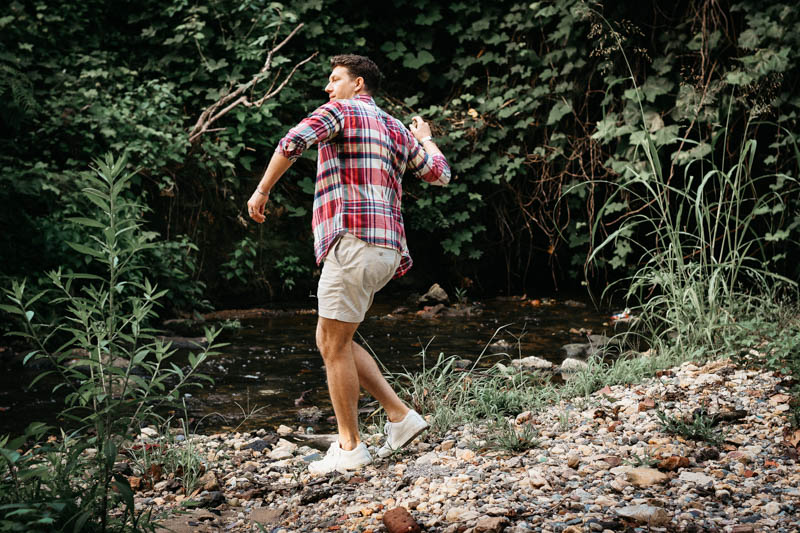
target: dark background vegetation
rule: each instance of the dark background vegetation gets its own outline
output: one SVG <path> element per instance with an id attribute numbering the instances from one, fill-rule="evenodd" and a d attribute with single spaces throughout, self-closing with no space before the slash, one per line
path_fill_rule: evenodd
<path id="1" fill-rule="evenodd" d="M 438 142 L 451 162 L 456 179 L 444 190 L 409 179 L 405 182 L 404 212 L 415 269 L 393 286 L 396 291 L 419 290 L 434 281 L 475 294 L 521 293 L 538 294 L 579 287 L 583 279 L 598 287 L 635 269 L 641 255 L 623 240 L 604 249 L 598 263 L 586 268 L 592 226 L 608 235 L 642 206 L 636 196 L 620 195 L 599 215 L 614 182 L 649 172 L 642 149 L 649 137 L 659 153 L 663 173 L 677 188 L 710 157 L 721 166 L 734 159 L 745 132 L 759 143 L 751 172 L 775 177 L 762 185 L 781 192 L 785 200 L 765 222 L 767 269 L 797 280 L 800 199 L 793 184 L 800 159 L 793 137 L 797 129 L 800 8 L 793 2 L 707 0 L 668 2 L 476 2 L 305 0 L 284 4 L 251 0 L 14 2 L 0 15 L 0 273 L 4 284 L 26 276 L 32 285 L 42 284 L 46 270 L 82 271 L 92 267 L 66 243 L 89 241 L 85 229 L 66 220 L 74 216 L 91 216 L 97 208 L 81 194 L 91 158 L 107 152 L 128 152 L 131 167 L 139 170 L 126 194 L 143 200 L 150 239 L 159 243 L 144 259 L 148 277 L 169 290 L 169 312 L 304 299 L 316 284 L 310 218 L 316 151 L 309 151 L 282 180 L 273 196 L 269 220 L 261 227 L 246 219 L 245 205 L 276 144 L 285 131 L 323 101 L 329 56 L 350 51 L 371 56 L 386 74 L 378 104 L 407 122 L 417 112 L 433 121 Z M 316 50 L 320 56 L 301 68 L 283 92 L 259 108 L 237 108 L 192 146 L 186 134 L 199 115 L 229 87 L 250 79 L 264 63 L 265 51 L 300 23 L 306 24 L 274 60 L 282 75 Z M 271 77 L 256 86 L 255 97 L 269 89 Z"/>

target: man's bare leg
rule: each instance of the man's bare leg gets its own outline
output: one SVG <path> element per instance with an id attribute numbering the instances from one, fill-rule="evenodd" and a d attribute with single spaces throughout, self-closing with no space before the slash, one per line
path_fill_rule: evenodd
<path id="1" fill-rule="evenodd" d="M 316 342 L 324 360 L 326 371 L 329 391 L 337 422 L 340 446 L 344 450 L 352 450 L 359 444 L 360 440 L 358 429 L 357 406 L 359 394 L 359 377 L 354 355 L 352 338 L 359 325 L 358 323 L 351 323 L 319 317 L 316 333 Z"/>
<path id="2" fill-rule="evenodd" d="M 352 345 L 352 351 L 357 369 L 359 384 L 379 402 L 386 412 L 390 422 L 398 422 L 404 419 L 409 410 L 408 406 L 402 402 L 383 376 L 371 355 L 353 340 Z"/>

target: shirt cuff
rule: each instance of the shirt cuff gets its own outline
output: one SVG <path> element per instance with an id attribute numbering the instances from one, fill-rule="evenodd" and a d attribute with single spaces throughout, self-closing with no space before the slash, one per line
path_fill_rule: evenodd
<path id="1" fill-rule="evenodd" d="M 288 159 L 292 162 L 295 162 L 302 154 L 306 147 L 304 142 L 289 139 L 291 138 L 284 137 L 278 144 L 275 150 L 275 152 L 280 154 Z"/>

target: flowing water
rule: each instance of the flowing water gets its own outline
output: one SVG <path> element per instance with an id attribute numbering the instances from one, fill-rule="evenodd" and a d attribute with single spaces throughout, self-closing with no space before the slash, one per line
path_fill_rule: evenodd
<path id="1" fill-rule="evenodd" d="M 205 364 L 203 371 L 214 378 L 215 384 L 192 390 L 186 400 L 194 429 L 205 433 L 219 430 L 264 428 L 273 429 L 280 424 L 313 428 L 314 432 L 328 432 L 334 428 L 322 361 L 313 341 L 317 315 L 298 313 L 285 315 L 241 320 L 239 328 L 225 330 L 219 340 L 230 343 Z M 530 300 L 495 299 L 483 301 L 480 313 L 464 317 L 423 318 L 413 313 L 391 314 L 397 303 L 376 303 L 359 329 L 362 344 L 375 354 L 389 372 L 419 370 L 423 365 L 422 350 L 429 366 L 442 353 L 485 364 L 517 357 L 537 356 L 560 364 L 559 348 L 566 343 L 585 341 L 586 333 L 611 333 L 606 315 L 596 312 L 591 305 L 572 301 L 545 301 L 539 305 L 532 305 Z M 50 393 L 51 386 L 44 383 L 29 391 L 24 387 L 36 376 L 34 371 L 3 372 L 0 381 L 0 433 L 19 433 L 28 422 L 39 420 L 55 423 L 53 417 L 59 403 Z"/>

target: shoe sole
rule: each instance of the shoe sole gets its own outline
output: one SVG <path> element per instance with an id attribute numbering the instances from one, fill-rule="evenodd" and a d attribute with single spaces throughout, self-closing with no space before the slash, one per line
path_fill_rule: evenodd
<path id="1" fill-rule="evenodd" d="M 402 449 L 411 442 L 417 437 L 429 428 L 429 424 L 427 424 L 419 430 L 410 437 L 403 443 L 396 448 L 390 449 L 389 453 L 385 455 L 381 455 L 380 450 L 376 454 L 381 458 L 385 458 L 390 456 L 394 453 Z"/>
<path id="2" fill-rule="evenodd" d="M 332 470 L 324 472 L 317 472 L 313 470 L 309 467 L 308 470 L 310 474 L 315 475 L 326 475 L 332 472 L 337 472 L 342 473 L 356 471 L 361 469 L 373 463 L 375 461 L 371 460 L 362 464 L 343 468 L 336 468 Z"/>

